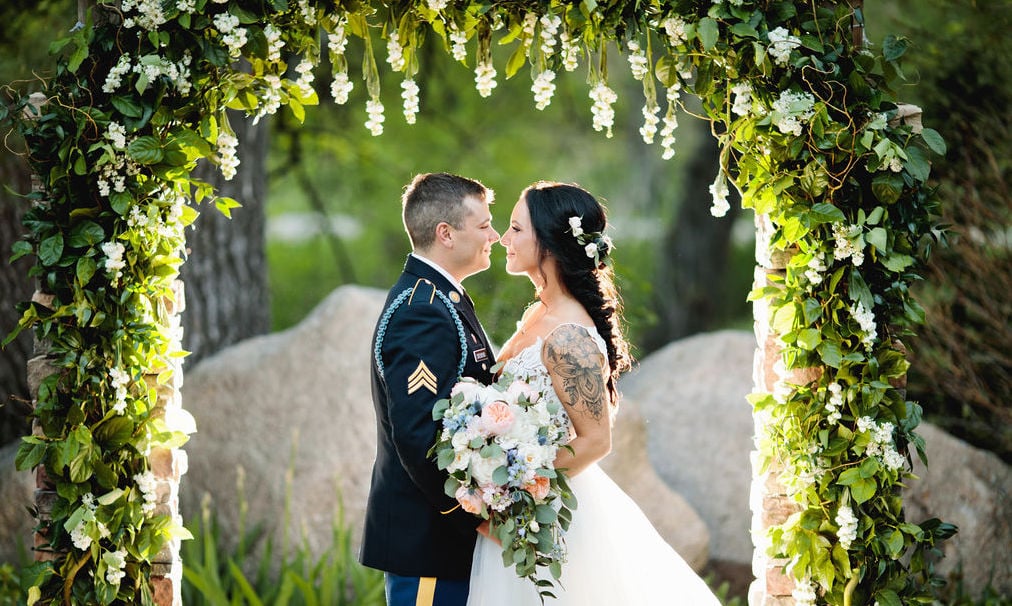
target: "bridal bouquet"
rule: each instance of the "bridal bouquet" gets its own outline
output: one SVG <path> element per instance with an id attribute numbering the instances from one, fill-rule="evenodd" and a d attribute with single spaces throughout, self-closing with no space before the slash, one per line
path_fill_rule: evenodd
<path id="1" fill-rule="evenodd" d="M 464 510 L 490 520 L 492 533 L 502 544 L 504 566 L 514 566 L 517 574 L 534 582 L 543 596 L 549 595 L 553 582 L 537 575 L 545 566 L 557 582 L 566 556 L 564 535 L 569 526 L 576 501 L 562 472 L 552 466 L 558 450 L 568 439 L 568 420 L 557 397 L 541 393 L 522 379 L 503 374 L 497 382 L 487 386 L 466 377 L 454 386 L 449 398 L 437 401 L 432 417 L 443 424 L 429 455 L 435 454 L 439 469 L 447 470 L 446 493 L 455 498 Z"/>

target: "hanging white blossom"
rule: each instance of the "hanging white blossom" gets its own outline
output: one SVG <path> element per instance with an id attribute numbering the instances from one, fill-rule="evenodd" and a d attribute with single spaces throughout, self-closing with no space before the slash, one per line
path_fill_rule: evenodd
<path id="1" fill-rule="evenodd" d="M 263 29 L 267 44 L 267 60 L 270 62 L 277 62 L 281 61 L 281 49 L 285 46 L 285 42 L 282 38 L 281 31 L 274 27 L 273 24 L 269 24 Z"/>
<path id="2" fill-rule="evenodd" d="M 477 90 L 481 97 L 487 97 L 491 95 L 492 89 L 496 88 L 497 83 L 495 79 L 497 73 L 491 61 L 485 61 L 478 64 L 475 70 L 475 81 Z"/>
<path id="3" fill-rule="evenodd" d="M 554 82 L 556 75 L 554 71 L 550 70 L 543 70 L 535 79 L 531 87 L 538 110 L 543 110 L 550 104 L 556 88 Z"/>
<path id="4" fill-rule="evenodd" d="M 608 138 L 613 137 L 612 130 L 615 114 L 612 106 L 617 100 L 617 94 L 603 82 L 601 82 L 589 91 L 589 96 L 594 102 L 591 109 L 593 117 L 593 127 L 595 131 L 600 131 L 605 130 Z"/>
<path id="5" fill-rule="evenodd" d="M 353 90 L 354 86 L 346 70 L 335 74 L 331 86 L 331 95 L 337 104 L 343 104 L 347 102 L 351 91 Z"/>
<path id="6" fill-rule="evenodd" d="M 729 188 L 723 170 L 719 170 L 714 182 L 709 187 L 709 191 L 713 199 L 712 205 L 710 209 L 711 215 L 715 217 L 723 217 L 730 208 L 727 198 L 729 194 Z"/>
<path id="7" fill-rule="evenodd" d="M 652 144 L 657 132 L 657 126 L 660 122 L 658 115 L 661 107 L 655 103 L 645 103 L 642 109 L 642 114 L 644 118 L 644 122 L 639 131 L 645 143 Z"/>
<path id="8" fill-rule="evenodd" d="M 628 58 L 631 73 L 634 79 L 638 81 L 642 81 L 649 71 L 647 58 L 645 52 L 641 47 L 638 41 L 631 39 L 628 43 L 628 48 L 630 52 Z"/>
<path id="9" fill-rule="evenodd" d="M 800 39 L 792 35 L 783 27 L 778 27 L 768 33 L 768 37 L 770 44 L 768 52 L 776 64 L 783 66 L 787 65 L 789 61 L 791 52 L 796 48 L 800 47 L 801 43 Z"/>
<path id="10" fill-rule="evenodd" d="M 456 23 L 451 21 L 449 25 L 449 36 L 451 44 L 451 54 L 456 61 L 465 61 L 467 53 L 466 44 L 468 39 L 466 33 L 458 29 Z"/>
<path id="11" fill-rule="evenodd" d="M 558 30 L 562 22 L 561 18 L 550 13 L 545 13 L 540 19 L 542 29 L 540 34 L 541 40 L 541 50 L 546 59 L 554 54 L 557 41 Z"/>
<path id="12" fill-rule="evenodd" d="M 238 140 L 234 135 L 223 132 L 218 135 L 216 143 L 218 153 L 217 157 L 223 177 L 227 180 L 231 180 L 237 174 L 237 168 L 240 163 L 236 153 L 238 144 Z"/>
<path id="13" fill-rule="evenodd" d="M 403 111 L 405 121 L 409 124 L 415 124 L 420 105 L 419 92 L 419 88 L 413 79 L 405 79 L 401 85 L 402 89 Z"/>
<path id="14" fill-rule="evenodd" d="M 390 32 L 387 44 L 388 55 L 387 60 L 394 72 L 400 72 L 404 70 L 406 64 L 406 60 L 403 54 L 403 47 L 400 42 L 399 37 L 399 33 L 395 30 Z"/>
<path id="15" fill-rule="evenodd" d="M 580 48 L 577 42 L 573 40 L 569 33 L 564 30 L 560 33 L 559 38 L 561 45 L 561 54 L 563 61 L 563 67 L 567 72 L 571 72 L 577 70 L 580 52 Z"/>
<path id="16" fill-rule="evenodd" d="M 385 119 L 384 112 L 384 106 L 378 98 L 374 98 L 367 101 L 367 110 L 368 118 L 365 124 L 366 128 L 370 131 L 373 136 L 380 136 L 383 132 L 383 123 Z"/>

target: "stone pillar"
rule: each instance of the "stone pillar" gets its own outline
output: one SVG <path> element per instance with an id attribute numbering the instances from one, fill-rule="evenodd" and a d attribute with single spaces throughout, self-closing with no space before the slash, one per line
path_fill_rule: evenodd
<path id="1" fill-rule="evenodd" d="M 157 481 L 157 499 L 154 514 L 171 516 L 180 524 L 178 491 L 181 475 L 186 472 L 187 462 L 185 450 L 177 449 L 153 448 L 149 456 L 150 468 Z M 156 606 L 181 606 L 182 564 L 179 541 L 174 541 L 164 547 L 152 560 L 151 585 Z M 173 373 L 168 381 L 158 385 L 157 376 L 167 368 L 152 368 L 143 380 L 158 391 L 154 416 L 164 418 L 171 429 L 191 429 L 192 417 L 183 411 L 180 391 L 182 376 L 181 362 L 171 362 Z M 36 561 L 49 561 L 61 556 L 50 547 L 49 530 L 53 505 L 56 499 L 55 487 L 46 473 L 44 465 L 35 469 L 36 480 L 35 501 L 38 528 L 34 536 L 34 556 Z M 36 395 L 42 382 L 60 369 L 53 365 L 48 343 L 36 339 L 32 358 L 28 360 L 26 369 L 29 391 L 33 396 L 32 406 L 37 405 Z M 180 314 L 184 307 L 184 294 L 182 281 L 174 282 L 173 296 L 163 300 L 176 351 L 181 348 L 181 335 Z M 40 291 L 38 285 L 32 299 L 34 303 L 52 309 L 53 295 Z M 37 110 L 46 103 L 46 96 L 36 92 L 30 99 Z M 35 193 L 43 190 L 41 179 L 32 173 L 32 188 Z M 42 436 L 42 430 L 36 419 L 33 423 L 33 434 Z"/>

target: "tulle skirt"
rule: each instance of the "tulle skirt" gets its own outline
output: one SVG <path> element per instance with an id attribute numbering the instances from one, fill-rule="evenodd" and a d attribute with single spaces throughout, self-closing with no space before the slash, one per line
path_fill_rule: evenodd
<path id="1" fill-rule="evenodd" d="M 561 582 L 553 591 L 557 598 L 545 600 L 547 606 L 613 606 L 618 605 L 721 606 L 705 583 L 656 531 L 637 505 L 595 464 L 570 480 L 571 486 L 579 501 L 566 539 L 568 558 L 563 567 Z M 468 606 L 542 606 L 534 584 L 517 576 L 514 569 L 503 566 L 500 545 L 479 535 L 473 558 Z"/>

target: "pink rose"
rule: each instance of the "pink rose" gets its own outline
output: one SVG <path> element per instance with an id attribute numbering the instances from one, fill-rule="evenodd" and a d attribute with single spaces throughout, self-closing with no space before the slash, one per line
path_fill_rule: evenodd
<path id="1" fill-rule="evenodd" d="M 512 410 L 506 402 L 500 400 L 489 403 L 481 411 L 482 426 L 489 434 L 500 435 L 509 430 L 514 421 L 514 415 Z"/>
<path id="2" fill-rule="evenodd" d="M 480 514 L 482 509 L 483 503 L 482 499 L 480 495 L 472 492 L 468 487 L 461 485 L 455 493 L 455 497 L 460 504 L 463 510 L 472 514 Z"/>
<path id="3" fill-rule="evenodd" d="M 550 488 L 550 479 L 542 476 L 535 476 L 534 481 L 523 488 L 532 495 L 536 501 L 543 500 L 548 495 Z"/>

